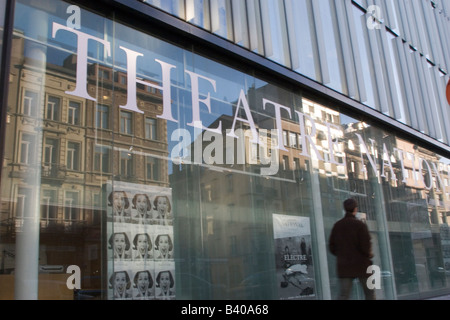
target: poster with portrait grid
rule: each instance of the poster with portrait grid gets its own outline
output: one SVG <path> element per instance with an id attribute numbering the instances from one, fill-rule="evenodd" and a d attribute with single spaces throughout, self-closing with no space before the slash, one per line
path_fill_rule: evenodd
<path id="1" fill-rule="evenodd" d="M 106 233 L 108 269 L 108 299 L 143 300 L 170 300 L 175 299 L 175 270 L 173 246 L 174 237 L 173 230 L 172 189 L 168 188 L 114 181 L 106 184 L 107 231 Z"/>

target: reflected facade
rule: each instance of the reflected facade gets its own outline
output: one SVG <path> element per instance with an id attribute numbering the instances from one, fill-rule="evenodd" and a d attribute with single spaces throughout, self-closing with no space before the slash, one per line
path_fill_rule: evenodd
<path id="1" fill-rule="evenodd" d="M 334 257 L 326 246 L 333 224 L 343 216 L 342 203 L 348 196 L 358 199 L 360 215 L 371 231 L 375 265 L 381 270 L 377 299 L 417 299 L 450 292 L 450 153 L 447 147 L 437 151 L 399 131 L 387 129 L 382 122 L 312 93 L 308 88 L 287 84 L 254 68 L 204 54 L 197 44 L 176 43 L 162 34 L 140 31 L 118 19 L 103 16 L 95 7 L 87 8 L 62 1 L 15 1 L 9 68 L 9 78 L 4 125 L 0 223 L 0 299 L 82 299 L 277 300 L 281 299 L 322 300 L 336 299 L 338 288 Z M 330 71 L 330 79 L 335 90 L 344 91 L 338 70 Z M 295 68 L 314 75 L 318 65 L 298 61 Z M 339 66 L 341 57 L 329 49 L 329 66 Z M 223 38 L 228 32 L 224 20 L 214 31 Z M 308 2 L 285 1 L 289 5 L 313 9 Z M 211 7 L 220 15 L 227 1 Z M 171 10 L 176 10 L 175 1 L 160 1 Z M 352 299 L 363 299 L 363 293 L 354 288 Z M 327 45 L 333 46 L 337 35 L 330 33 Z M 262 8 L 274 6 L 273 1 L 261 1 Z M 272 52 L 283 62 L 283 52 Z M 312 38 L 310 32 L 298 38 Z M 405 117 L 403 99 L 401 117 Z M 367 92 L 366 99 L 376 99 Z"/>

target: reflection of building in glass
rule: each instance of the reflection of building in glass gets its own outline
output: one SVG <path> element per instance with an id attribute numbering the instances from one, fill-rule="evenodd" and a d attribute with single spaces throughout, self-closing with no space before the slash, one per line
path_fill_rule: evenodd
<path id="1" fill-rule="evenodd" d="M 181 286 L 181 290 L 189 291 L 189 295 L 199 299 L 210 296 L 214 299 L 244 299 L 254 297 L 278 299 L 278 293 L 272 289 L 280 285 L 275 270 L 275 261 L 271 236 L 272 213 L 280 213 L 309 217 L 313 209 L 313 198 L 311 192 L 311 170 L 317 170 L 321 179 L 330 180 L 329 189 L 321 190 L 323 196 L 334 196 L 333 181 L 345 178 L 343 167 L 323 161 L 315 161 L 316 154 L 311 157 L 302 155 L 302 143 L 299 123 L 283 115 L 282 120 L 281 138 L 285 150 L 278 150 L 278 137 L 272 137 L 270 130 L 275 129 L 276 125 L 271 112 L 260 109 L 251 114 L 260 120 L 255 125 L 258 132 L 265 129 L 271 139 L 263 140 L 267 145 L 262 148 L 252 141 L 251 127 L 246 123 L 238 123 L 235 127 L 243 130 L 238 139 L 233 139 L 232 152 L 226 142 L 226 130 L 233 127 L 233 117 L 223 115 L 209 126 L 215 129 L 220 121 L 224 130 L 216 138 L 223 141 L 223 162 L 207 164 L 211 141 L 202 141 L 202 163 L 182 163 L 174 166 L 171 176 L 171 185 L 177 197 L 177 220 L 179 225 L 184 227 L 178 229 L 178 237 L 192 240 L 179 243 L 178 258 L 190 261 L 184 268 L 184 272 L 200 276 L 214 284 L 211 288 L 194 291 L 188 283 Z M 298 110 L 317 122 L 315 126 L 316 134 L 310 134 L 321 158 L 325 158 L 329 152 L 329 146 L 327 141 L 328 129 L 324 121 L 338 127 L 340 120 L 339 113 L 327 108 L 299 98 L 304 103 L 298 106 Z M 283 92 L 270 92 L 276 88 L 269 86 L 256 89 L 250 88 L 247 99 L 259 107 L 263 97 L 275 95 L 281 104 L 291 105 Z M 270 167 L 269 163 L 263 163 L 262 157 L 269 158 L 276 148 L 277 158 L 271 160 L 276 162 L 277 171 L 272 175 L 261 175 L 261 169 Z M 206 130 L 190 144 L 191 162 L 194 158 L 193 154 L 198 151 L 198 144 Z M 343 163 L 343 150 L 334 150 L 338 162 Z M 337 139 L 342 135 L 337 128 L 332 127 L 329 132 Z M 293 255 L 301 254 L 300 247 L 290 249 Z M 306 120 L 306 131 L 311 132 L 312 123 Z M 251 279 L 245 279 L 250 274 L 257 274 Z M 232 154 L 232 161 L 227 162 L 226 158 Z M 267 270 L 267 265 L 273 265 L 273 270 Z M 222 287 L 230 288 L 226 293 Z M 297 117 L 292 109 L 293 118 Z M 328 212 L 329 208 L 324 208 L 324 212 Z M 195 202 L 191 199 L 201 199 Z"/>
<path id="2" fill-rule="evenodd" d="M 195 237 L 195 244 L 179 244 L 184 247 L 179 251 L 193 261 L 191 273 L 200 274 L 215 283 L 230 287 L 228 298 L 257 297 L 261 286 L 244 288 L 242 283 L 244 275 L 266 271 L 264 281 L 269 287 L 277 282 L 276 275 L 267 273 L 266 264 L 267 252 L 263 254 L 267 241 L 266 219 L 273 213 L 283 213 L 309 216 L 314 209 L 314 196 L 311 190 L 317 187 L 321 197 L 331 199 L 320 204 L 325 220 L 335 221 L 342 216 L 341 202 L 334 199 L 356 198 L 360 204 L 359 211 L 366 216 L 376 250 L 383 251 L 387 242 L 378 236 L 379 232 L 388 231 L 393 251 L 412 252 L 392 257 L 396 266 L 394 270 L 400 294 L 417 289 L 417 283 L 438 285 L 439 276 L 435 274 L 438 267 L 444 264 L 438 225 L 445 223 L 449 205 L 444 195 L 444 185 L 440 185 L 435 172 L 429 173 L 424 165 L 419 166 L 420 159 L 440 167 L 439 160 L 435 153 L 421 151 L 414 145 L 363 122 L 351 122 L 343 124 L 340 113 L 303 98 L 299 112 L 304 118 L 304 133 L 309 139 L 302 139 L 302 133 L 298 122 L 282 117 L 282 139 L 284 150 L 278 150 L 278 170 L 275 175 L 264 176 L 259 173 L 264 165 L 261 161 L 261 150 L 252 140 L 251 130 L 247 123 L 240 126 L 249 133 L 243 136 L 243 144 L 234 143 L 234 163 L 208 163 L 202 157 L 203 162 L 193 166 L 186 164 L 175 166 L 171 180 L 176 194 L 186 195 L 186 199 L 179 198 L 180 205 L 189 207 L 190 214 L 182 224 L 189 227 L 180 231 L 183 237 L 200 234 L 201 238 Z M 232 128 L 233 117 L 222 116 L 210 126 L 215 128 L 220 119 L 224 128 Z M 273 129 L 275 125 L 272 120 L 264 122 L 259 121 L 256 129 Z M 237 147 L 245 149 L 245 163 L 239 162 Z M 198 262 L 195 258 L 199 251 L 208 256 L 210 260 Z M 381 223 L 381 214 L 386 214 L 388 230 Z M 191 224 L 193 211 L 200 215 L 193 220 L 203 222 L 199 224 Z M 373 203 L 384 203 L 386 212 L 382 211 Z M 358 134 L 368 149 L 368 154 L 364 153 Z M 215 292 L 214 298 L 225 298 L 222 291 Z M 203 141 L 202 153 L 207 150 L 209 142 Z M 194 203 L 189 200 L 199 198 L 201 203 Z M 438 171 L 444 175 L 448 174 L 442 167 Z M 433 187 L 428 179 L 431 173 L 433 177 Z M 228 151 L 224 145 L 223 153 L 225 158 Z M 250 90 L 247 96 L 252 97 L 255 91 Z M 373 172 L 373 165 L 370 160 L 374 163 L 378 175 Z M 197 153 L 192 142 L 192 153 Z M 203 270 L 209 270 L 209 274 L 202 274 Z M 423 254 L 424 258 L 418 257 L 417 253 Z M 221 139 L 226 140 L 224 131 Z M 403 163 L 398 157 L 404 157 Z M 413 247 L 417 255 L 412 254 Z M 421 266 L 426 266 L 422 272 Z"/>
<path id="3" fill-rule="evenodd" d="M 404 294 L 416 290 L 428 290 L 434 287 L 445 286 L 446 282 L 442 268 L 445 264 L 443 252 L 446 245 L 446 240 L 441 238 L 441 226 L 447 225 L 450 203 L 445 193 L 445 185 L 441 179 L 448 174 L 436 153 L 424 149 L 365 123 L 347 123 L 345 130 L 345 134 L 348 174 L 351 191 L 358 200 L 360 205 L 359 211 L 367 213 L 369 226 L 373 230 L 378 229 L 383 230 L 379 225 L 380 218 L 375 207 L 371 204 L 377 198 L 384 202 L 391 248 L 392 252 L 402 252 L 402 255 L 393 255 L 394 273 L 398 294 Z M 354 133 L 371 139 L 367 144 L 370 154 L 376 161 L 380 178 L 375 178 L 369 158 L 364 156 L 362 161 L 359 142 Z M 393 172 L 387 167 L 388 159 L 392 165 Z M 382 187 L 381 192 L 376 191 L 379 182 Z M 384 153 L 384 146 L 392 153 Z M 381 163 L 385 165 L 384 170 Z"/>
<path id="4" fill-rule="evenodd" d="M 371 231 L 375 265 L 380 267 L 382 281 L 378 299 L 422 299 L 450 291 L 449 172 L 449 111 L 444 91 L 449 78 L 445 46 L 448 5 L 441 1 L 415 1 L 406 6 L 400 1 L 380 1 L 376 7 L 365 1 L 231 1 L 88 1 L 22 0 L 0 2 L 2 81 L 2 205 L 0 209 L 0 298 L 97 298 L 115 298 L 110 278 L 118 271 L 128 291 L 118 290 L 120 298 L 159 298 L 189 299 L 334 299 L 339 291 L 334 258 L 326 247 L 332 225 L 343 216 L 342 201 L 349 196 L 358 198 L 359 212 Z M 81 290 L 72 291 L 66 272 L 74 265 L 81 268 Z M 245 132 L 228 146 L 229 128 Z M 383 16 L 375 22 L 373 8 L 380 8 Z M 128 244 L 130 256 L 122 254 L 122 243 Z M 211 133 L 222 124 L 218 141 Z M 166 195 L 173 210 L 168 210 L 161 195 Z M 190 149 L 176 159 L 178 147 Z M 113 234 L 119 235 L 114 246 L 108 241 Z M 361 292 L 354 290 L 352 299 L 362 299 Z M 160 256 L 166 243 L 171 254 Z M 293 265 L 307 266 L 307 276 L 304 267 L 287 270 Z M 162 288 L 171 281 L 171 293 Z M 302 282 L 301 286 L 291 285 L 293 280 Z"/>
<path id="5" fill-rule="evenodd" d="M 13 61 L 10 76 L 10 97 L 8 109 L 7 132 L 11 137 L 15 131 L 17 139 L 8 143 L 5 152 L 2 175 L 7 178 L 2 185 L 3 202 L 0 216 L 2 232 L 3 247 L 13 258 L 15 249 L 13 245 L 16 232 L 21 232 L 22 222 L 33 212 L 39 216 L 40 226 L 40 265 L 63 265 L 78 264 L 80 260 L 87 262 L 82 268 L 84 275 L 95 275 L 101 271 L 102 245 L 100 237 L 106 202 L 104 186 L 108 180 L 125 181 L 147 185 L 168 186 L 168 153 L 166 121 L 156 118 L 161 112 L 162 94 L 150 87 L 138 86 L 137 100 L 143 113 L 138 114 L 125 111 L 118 107 L 126 97 L 126 74 L 96 63 L 90 64 L 88 71 L 88 91 L 98 102 L 82 99 L 66 93 L 74 89 L 75 65 L 73 56 L 68 56 L 62 65 L 55 65 L 49 62 L 45 65 L 45 70 L 30 58 L 18 60 L 28 43 L 18 35 L 13 42 Z M 1 272 L 6 273 L 14 267 L 14 259 L 3 260 Z M 92 276 L 83 286 L 94 285 Z M 30 181 L 37 181 L 40 187 L 36 188 Z M 39 208 L 34 208 L 33 203 L 39 204 Z M 96 288 L 100 288 L 100 283 L 95 283 Z"/>

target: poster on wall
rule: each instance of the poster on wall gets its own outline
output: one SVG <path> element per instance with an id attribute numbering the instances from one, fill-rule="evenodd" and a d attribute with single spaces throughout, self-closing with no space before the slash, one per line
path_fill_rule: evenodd
<path id="1" fill-rule="evenodd" d="M 306 217 L 300 217 L 287 215 L 273 214 L 273 221 L 277 278 L 280 284 L 279 289 L 279 297 L 281 300 L 290 299 L 296 300 L 305 299 L 314 299 L 315 295 L 315 281 L 311 247 L 311 241 L 310 220 Z"/>
<path id="2" fill-rule="evenodd" d="M 175 299 L 175 272 L 173 256 L 173 244 L 174 238 L 173 229 L 172 190 L 168 188 L 120 182 L 109 182 L 106 187 L 107 215 L 108 275 L 108 299 L 143 300 L 170 300 Z"/>

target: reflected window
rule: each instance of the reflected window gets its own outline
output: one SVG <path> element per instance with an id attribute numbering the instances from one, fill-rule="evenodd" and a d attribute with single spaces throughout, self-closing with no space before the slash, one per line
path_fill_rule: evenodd
<path id="1" fill-rule="evenodd" d="M 157 140 L 157 120 L 153 118 L 146 117 L 145 120 L 145 138 L 148 139 L 153 140 Z"/>
<path id="2" fill-rule="evenodd" d="M 56 194 L 56 190 L 44 190 L 41 202 L 41 220 L 43 220 L 43 222 L 48 222 L 56 220 L 57 216 Z"/>
<path id="3" fill-rule="evenodd" d="M 133 157 L 132 153 L 126 152 L 121 152 L 120 155 L 120 174 L 124 177 L 128 177 L 132 175 L 132 161 Z"/>
<path id="4" fill-rule="evenodd" d="M 105 146 L 96 145 L 95 147 L 94 156 L 94 171 L 99 172 L 106 173 L 110 173 L 110 152 L 111 152 L 109 147 Z"/>
<path id="5" fill-rule="evenodd" d="M 151 156 L 146 156 L 146 178 L 149 180 L 159 181 L 159 174 L 160 170 L 159 159 L 156 158 Z"/>
<path id="6" fill-rule="evenodd" d="M 108 106 L 99 104 L 96 109 L 96 127 L 99 129 L 109 129 L 109 117 L 110 111 Z"/>
<path id="7" fill-rule="evenodd" d="M 289 133 L 289 146 L 292 148 L 297 148 L 297 137 L 296 133 L 290 132 Z"/>
<path id="8" fill-rule="evenodd" d="M 53 96 L 49 96 L 48 98 L 46 111 L 45 115 L 46 119 L 50 120 L 57 121 L 59 120 L 60 112 L 61 99 L 57 97 Z"/>
<path id="9" fill-rule="evenodd" d="M 44 144 L 44 154 L 43 165 L 47 167 L 51 167 L 53 165 L 57 164 L 58 160 L 58 140 L 56 139 L 50 138 L 46 138 Z"/>
<path id="10" fill-rule="evenodd" d="M 67 191 L 65 195 L 65 204 L 64 219 L 66 222 L 70 222 L 80 220 L 79 214 L 78 203 L 78 192 L 75 192 Z"/>
<path id="11" fill-rule="evenodd" d="M 109 80 L 110 78 L 110 72 L 108 70 L 100 69 L 98 71 L 99 78 Z"/>
<path id="12" fill-rule="evenodd" d="M 23 114 L 29 116 L 36 116 L 37 112 L 38 104 L 38 95 L 37 93 L 30 90 L 25 90 L 23 101 Z"/>
<path id="13" fill-rule="evenodd" d="M 289 157 L 287 156 L 283 156 L 282 161 L 282 167 L 284 171 L 289 170 Z"/>
<path id="14" fill-rule="evenodd" d="M 302 149 L 302 136 L 300 134 L 296 134 L 297 140 L 297 149 L 298 147 L 301 151 Z"/>
<path id="15" fill-rule="evenodd" d="M 129 112 L 121 111 L 120 114 L 120 129 L 121 133 L 130 134 L 132 134 L 132 114 Z"/>
<path id="16" fill-rule="evenodd" d="M 16 218 L 22 218 L 27 215 L 25 213 L 30 212 L 29 203 L 30 205 L 31 201 L 32 190 L 28 188 L 23 187 L 19 187 L 18 190 L 16 206 L 16 210 L 15 214 Z"/>
<path id="17" fill-rule="evenodd" d="M 300 160 L 298 158 L 294 158 L 293 165 L 293 170 L 300 170 Z"/>
<path id="18" fill-rule="evenodd" d="M 34 155 L 34 151 L 35 139 L 34 135 L 24 133 L 21 140 L 20 145 L 20 154 L 19 156 L 21 165 L 22 164 L 29 164 L 33 161 Z"/>
<path id="19" fill-rule="evenodd" d="M 69 102 L 68 113 L 68 123 L 72 125 L 80 125 L 80 115 L 81 105 L 79 102 L 71 101 Z"/>
<path id="20" fill-rule="evenodd" d="M 75 142 L 70 142 L 68 143 L 67 156 L 67 169 L 70 170 L 79 170 L 80 168 L 80 160 L 79 162 L 80 156 L 80 144 Z"/>

